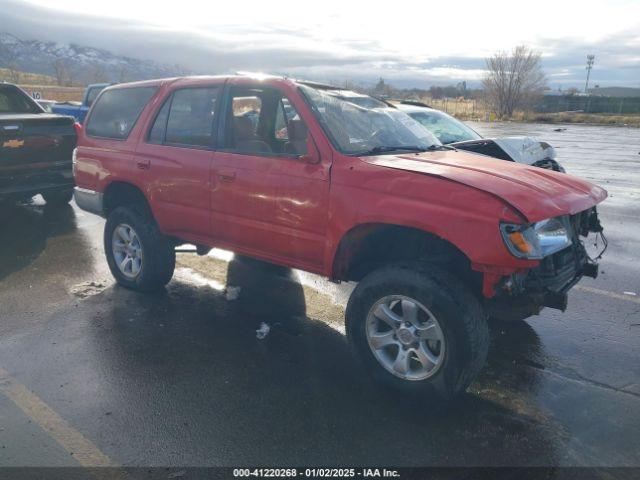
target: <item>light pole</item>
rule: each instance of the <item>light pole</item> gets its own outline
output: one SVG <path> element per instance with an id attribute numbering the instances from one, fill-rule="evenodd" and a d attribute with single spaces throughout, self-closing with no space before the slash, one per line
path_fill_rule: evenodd
<path id="1" fill-rule="evenodd" d="M 586 65 L 587 74 L 585 86 L 585 94 L 588 94 L 588 87 L 590 75 L 590 73 L 593 67 L 595 58 L 595 55 L 591 54 L 587 56 L 587 67 Z"/>

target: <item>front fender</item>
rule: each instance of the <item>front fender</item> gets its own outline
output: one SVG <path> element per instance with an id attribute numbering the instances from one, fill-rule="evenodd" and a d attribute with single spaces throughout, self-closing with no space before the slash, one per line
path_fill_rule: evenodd
<path id="1" fill-rule="evenodd" d="M 388 194 L 383 194 L 379 191 L 349 186 L 335 186 L 332 191 L 331 212 L 325 261 L 328 276 L 335 279 L 334 262 L 341 243 L 355 229 L 367 225 L 392 225 L 413 228 L 436 236 L 450 243 L 467 256 L 474 270 L 510 273 L 535 266 L 538 262 L 518 259 L 508 252 L 499 230 L 499 220 L 521 221 L 520 217 L 507 205 L 496 198 L 459 185 L 451 183 L 446 192 L 429 200 Z"/>

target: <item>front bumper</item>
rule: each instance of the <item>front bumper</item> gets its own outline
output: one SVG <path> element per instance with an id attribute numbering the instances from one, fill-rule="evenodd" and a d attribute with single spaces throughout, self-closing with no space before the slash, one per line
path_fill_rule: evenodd
<path id="1" fill-rule="evenodd" d="M 74 200 L 80 209 L 102 216 L 104 216 L 103 193 L 79 187 L 75 187 L 74 192 Z"/>
<path id="2" fill-rule="evenodd" d="M 598 219 L 596 209 L 592 208 L 571 217 L 572 233 L 572 245 L 541 260 L 538 266 L 523 273 L 514 274 L 504 278 L 497 290 L 496 296 L 486 301 L 486 308 L 489 316 L 506 321 L 520 320 L 539 313 L 545 306 L 564 311 L 567 307 L 568 292 L 584 275 L 595 279 L 598 274 L 598 264 L 590 258 L 580 237 L 585 237 L 591 233 L 601 234 L 603 230 Z"/>

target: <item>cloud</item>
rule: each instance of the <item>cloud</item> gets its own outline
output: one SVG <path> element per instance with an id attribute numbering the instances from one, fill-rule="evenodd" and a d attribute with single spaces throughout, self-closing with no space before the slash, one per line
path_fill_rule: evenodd
<path id="1" fill-rule="evenodd" d="M 20 38 L 80 44 L 109 50 L 117 54 L 175 64 L 198 73 L 230 73 L 236 71 L 258 71 L 324 80 L 370 83 L 381 77 L 401 87 L 424 87 L 434 84 L 449 84 L 464 80 L 471 84 L 478 84 L 484 72 L 484 54 L 506 47 L 500 31 L 495 33 L 494 45 L 482 43 L 477 31 L 466 31 L 463 23 L 447 22 L 446 28 L 434 20 L 385 19 L 383 14 L 362 13 L 362 18 L 349 19 L 339 10 L 310 22 L 301 12 L 287 23 L 278 21 L 278 15 L 267 16 L 266 21 L 256 21 L 257 14 L 233 17 L 229 12 L 223 20 L 237 18 L 232 22 L 210 24 L 203 21 L 189 27 L 182 25 L 189 21 L 198 21 L 198 11 L 184 9 L 176 10 L 175 27 L 139 21 L 56 10 L 17 0 L 0 0 L 0 28 Z M 592 74 L 593 81 L 602 85 L 640 86 L 640 20 L 635 26 L 611 33 L 600 31 L 587 41 L 577 33 L 564 37 L 536 37 L 530 44 L 543 52 L 543 65 L 551 85 L 579 85 L 583 81 L 585 56 L 590 53 L 596 54 L 596 64 Z M 505 22 L 503 34 L 515 41 L 517 29 Z M 489 35 L 497 25 L 475 26 Z M 88 0 L 79 5 L 91 5 Z"/>

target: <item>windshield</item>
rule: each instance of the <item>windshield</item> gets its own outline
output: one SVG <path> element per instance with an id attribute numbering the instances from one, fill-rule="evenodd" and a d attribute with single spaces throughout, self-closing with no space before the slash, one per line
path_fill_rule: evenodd
<path id="1" fill-rule="evenodd" d="M 302 90 L 319 119 L 325 131 L 336 148 L 344 154 L 361 155 L 397 150 L 426 150 L 442 144 L 433 135 L 404 113 L 394 108 L 387 107 L 381 108 L 367 108 L 353 103 L 346 99 L 340 98 L 323 91 L 301 85 Z"/>
<path id="2" fill-rule="evenodd" d="M 426 110 L 422 111 L 414 111 L 407 114 L 426 128 L 440 140 L 443 144 L 447 144 L 455 142 L 480 139 L 482 137 L 469 127 L 464 124 L 453 117 L 437 110 Z"/>

